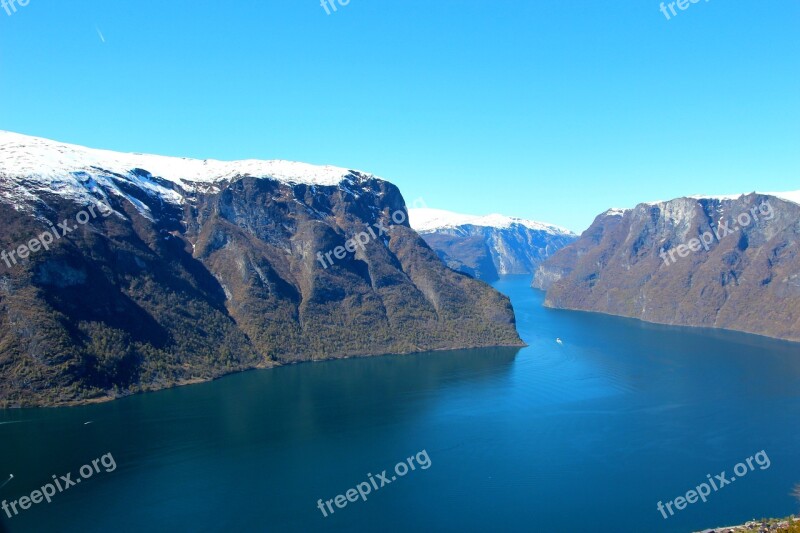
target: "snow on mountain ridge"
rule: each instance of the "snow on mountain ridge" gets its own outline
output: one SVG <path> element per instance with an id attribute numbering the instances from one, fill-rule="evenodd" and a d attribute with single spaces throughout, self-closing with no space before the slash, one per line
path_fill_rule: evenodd
<path id="1" fill-rule="evenodd" d="M 800 190 L 796 191 L 792 191 L 773 193 L 763 193 L 765 194 L 773 196 L 795 203 L 800 204 Z"/>
<path id="2" fill-rule="evenodd" d="M 734 194 L 722 195 L 694 195 L 685 197 L 694 200 L 710 200 L 725 201 L 736 200 L 742 197 L 751 194 L 755 194 L 774 197 L 798 204 L 800 204 L 800 191 L 789 191 L 787 192 L 758 192 Z M 626 212 L 632 210 L 632 208 L 611 208 L 603 213 L 603 215 L 614 216 L 622 216 Z M 681 197 L 670 200 L 662 200 L 643 202 L 636 205 L 657 206 L 671 202 L 675 200 L 679 200 Z"/>
<path id="3" fill-rule="evenodd" d="M 256 177 L 268 177 L 288 183 L 302 183 L 312 185 L 336 185 L 356 172 L 369 177 L 373 175 L 329 165 L 321 166 L 282 160 L 258 160 L 222 161 L 210 159 L 205 160 L 135 153 L 126 153 L 95 149 L 0 130 L 0 171 L 10 175 L 34 174 L 53 177 L 61 176 L 66 172 L 84 171 L 88 168 L 96 168 L 124 174 L 138 168 L 146 170 L 155 176 L 185 187 L 193 183 L 213 183 L 226 180 L 239 175 L 250 175 Z"/>
<path id="4" fill-rule="evenodd" d="M 772 196 L 795 203 L 800 204 L 800 191 L 788 191 L 786 192 L 753 192 L 755 194 Z M 727 200 L 735 200 L 743 196 L 746 196 L 753 193 L 743 193 L 741 194 L 719 195 L 698 195 L 692 196 L 689 198 L 696 199 Z"/>
<path id="5" fill-rule="evenodd" d="M 468 215 L 439 209 L 427 208 L 409 208 L 409 217 L 412 228 L 421 233 L 426 233 L 445 228 L 454 228 L 459 226 L 468 225 L 506 229 L 515 224 L 521 225 L 527 228 L 557 234 L 565 234 L 572 235 L 572 232 L 564 228 L 535 221 L 497 214 L 492 214 L 484 216 Z"/>
<path id="6" fill-rule="evenodd" d="M 355 179 L 371 179 L 373 175 L 343 168 L 279 160 L 252 160 L 232 161 L 204 160 L 94 149 L 0 130 L 0 175 L 10 179 L 0 180 L 0 201 L 13 204 L 17 210 L 31 210 L 43 192 L 53 194 L 81 203 L 98 203 L 98 198 L 107 199 L 107 192 L 127 199 L 146 217 L 150 218 L 149 208 L 119 187 L 128 185 L 141 190 L 166 202 L 181 205 L 185 200 L 183 193 L 194 193 L 198 188 L 214 191 L 218 184 L 242 176 L 274 179 L 283 183 L 341 187 L 352 193 L 345 185 Z M 164 181 L 178 185 L 177 190 Z"/>

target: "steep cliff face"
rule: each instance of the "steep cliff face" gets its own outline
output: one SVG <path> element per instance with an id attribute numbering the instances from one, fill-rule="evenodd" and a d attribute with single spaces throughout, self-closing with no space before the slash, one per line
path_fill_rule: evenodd
<path id="1" fill-rule="evenodd" d="M 418 208 L 410 211 L 412 225 L 450 268 L 466 273 L 475 278 L 490 281 L 496 280 L 500 275 L 517 274 L 533 274 L 540 263 L 560 249 L 575 240 L 577 236 L 567 230 L 543 223 L 498 215 L 479 217 L 458 214 L 436 209 Z"/>
<path id="2" fill-rule="evenodd" d="M 597 217 L 591 226 L 575 241 L 559 250 L 537 266 L 531 287 L 543 290 L 547 290 L 554 284 L 572 272 L 583 256 L 597 248 L 602 242 L 613 242 L 616 237 L 608 237 L 615 232 L 622 221 L 624 216 L 628 210 L 610 209 Z"/>
<path id="3" fill-rule="evenodd" d="M 362 172 L 278 161 L 247 161 L 228 163 L 105 152 L 0 131 L 0 273 L 0 405 L 48 405 L 106 398 L 208 379 L 243 369 L 338 357 L 497 345 L 521 346 L 509 300 L 484 284 L 448 269 L 409 226 L 402 196 L 393 184 Z"/>
<path id="4" fill-rule="evenodd" d="M 546 305 L 559 308 L 593 311 L 636 318 L 657 323 L 730 329 L 800 342 L 800 253 L 798 242 L 800 231 L 800 193 L 753 194 L 737 197 L 681 198 L 667 202 L 641 204 L 630 210 L 611 210 L 597 217 L 592 225 L 577 241 L 558 252 L 539 267 L 533 287 L 547 290 Z"/>

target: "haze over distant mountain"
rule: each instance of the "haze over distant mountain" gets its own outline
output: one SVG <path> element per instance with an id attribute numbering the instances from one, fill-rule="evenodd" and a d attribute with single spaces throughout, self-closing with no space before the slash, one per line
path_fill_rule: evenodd
<path id="1" fill-rule="evenodd" d="M 449 267 L 486 281 L 497 280 L 499 275 L 516 274 L 533 274 L 540 263 L 558 250 L 576 239 L 577 235 L 563 228 L 538 222 L 495 214 L 486 216 L 465 215 L 437 209 L 425 208 L 409 209 L 411 225 L 436 252 Z"/>
<path id="2" fill-rule="evenodd" d="M 722 328 L 800 341 L 800 191 L 785 193 L 753 193 L 739 196 L 687 197 L 664 202 L 643 203 L 632 209 L 612 209 L 598 216 L 590 228 L 575 242 L 561 250 L 539 267 L 533 286 L 547 290 L 546 305 L 561 308 L 603 312 L 665 324 Z"/>
<path id="3" fill-rule="evenodd" d="M 353 170 L 282 161 L 223 162 L 101 151 L 0 131 L 0 250 L 0 406 L 58 404 L 105 398 L 203 380 L 244 369 L 336 357 L 498 345 L 521 346 L 509 300 L 486 285 L 448 269 L 409 226 L 403 198 L 396 186 L 372 175 Z M 347 248 L 347 242 L 371 228 L 365 246 Z M 41 235 L 55 230 L 59 236 L 43 248 Z M 339 248 L 330 264 L 319 259 Z"/>

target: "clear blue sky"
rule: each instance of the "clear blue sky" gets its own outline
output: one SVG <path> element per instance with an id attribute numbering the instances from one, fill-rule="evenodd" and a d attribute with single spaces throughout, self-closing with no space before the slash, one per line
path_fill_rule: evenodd
<path id="1" fill-rule="evenodd" d="M 589 1 L 355 0 L 328 16 L 317 0 L 187 1 L 32 0 L 10 17 L 0 8 L 0 128 L 94 147 L 218 159 L 279 158 L 365 169 L 398 184 L 409 202 L 421 196 L 428 206 L 475 214 L 501 213 L 543 220 L 581 231 L 607 207 L 630 207 L 639 202 L 695 194 L 800 189 L 800 1 L 712 0 L 691 5 L 668 21 L 654 0 Z"/>

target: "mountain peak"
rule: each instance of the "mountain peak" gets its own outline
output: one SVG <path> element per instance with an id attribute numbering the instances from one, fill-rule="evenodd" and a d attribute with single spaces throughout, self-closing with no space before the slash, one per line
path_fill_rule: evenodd
<path id="1" fill-rule="evenodd" d="M 800 191 L 776 192 L 755 192 L 725 195 L 700 195 L 690 196 L 691 199 L 696 199 L 700 200 L 703 199 L 724 201 L 729 200 L 737 200 L 749 194 L 756 194 L 760 195 L 771 196 L 795 203 L 800 204 Z"/>
<path id="2" fill-rule="evenodd" d="M 427 233 L 446 228 L 453 228 L 468 225 L 501 229 L 505 229 L 517 224 L 533 230 L 537 230 L 555 234 L 574 235 L 571 231 L 557 226 L 530 220 L 498 214 L 493 214 L 482 216 L 461 214 L 441 209 L 425 208 L 410 208 L 409 213 L 410 223 L 415 230 L 421 233 Z"/>

